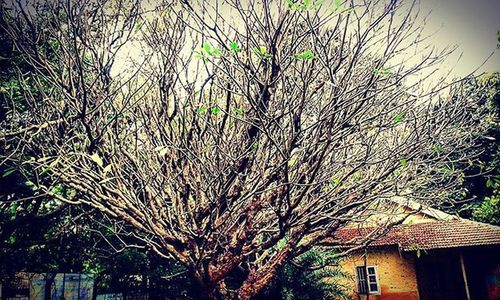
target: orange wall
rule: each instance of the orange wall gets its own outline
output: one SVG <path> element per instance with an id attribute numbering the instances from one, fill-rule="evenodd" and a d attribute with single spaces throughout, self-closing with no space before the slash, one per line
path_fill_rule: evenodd
<path id="1" fill-rule="evenodd" d="M 414 300 L 419 299 L 416 274 L 412 258 L 402 258 L 396 248 L 384 248 L 386 249 L 374 250 L 367 253 L 367 265 L 372 265 L 377 267 L 379 283 L 381 291 L 380 295 L 370 295 L 369 299 L 376 300 Z M 348 286 L 349 290 L 351 291 L 352 299 L 366 299 L 366 296 L 359 297 L 356 292 L 355 267 L 364 265 L 363 253 L 357 253 L 345 258 L 341 265 L 342 269 L 347 273 L 351 275 L 344 284 Z"/>

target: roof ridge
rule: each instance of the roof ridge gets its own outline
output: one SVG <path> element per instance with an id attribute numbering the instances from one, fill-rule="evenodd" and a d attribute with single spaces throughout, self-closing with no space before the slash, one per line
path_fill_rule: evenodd
<path id="1" fill-rule="evenodd" d="M 378 231 L 381 233 L 376 239 L 369 242 L 369 246 L 385 246 L 396 245 L 404 251 L 410 251 L 418 249 L 429 249 L 452 248 L 493 245 L 500 245 L 500 226 L 490 224 L 461 218 L 456 219 L 444 220 L 439 220 L 432 222 L 423 222 L 408 224 L 400 224 L 390 227 L 386 232 L 382 232 L 383 227 L 356 227 L 344 228 L 337 231 L 333 238 L 346 245 L 361 241 L 372 233 Z"/>

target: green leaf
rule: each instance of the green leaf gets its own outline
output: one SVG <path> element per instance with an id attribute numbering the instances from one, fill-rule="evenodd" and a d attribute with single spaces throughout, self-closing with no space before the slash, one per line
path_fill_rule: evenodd
<path id="1" fill-rule="evenodd" d="M 206 53 L 210 54 L 212 51 L 212 47 L 210 43 L 206 42 L 202 45 L 203 51 L 204 49 Z"/>
<path id="2" fill-rule="evenodd" d="M 486 187 L 489 188 L 493 187 L 494 183 L 491 177 L 489 177 L 486 182 Z"/>
<path id="3" fill-rule="evenodd" d="M 134 33 L 136 33 L 141 30 L 142 26 L 144 25 L 144 21 L 138 21 L 135 25 Z"/>
<path id="4" fill-rule="evenodd" d="M 234 108 L 234 113 L 235 111 L 236 115 L 240 116 L 244 116 L 244 110 L 240 108 Z"/>
<path id="5" fill-rule="evenodd" d="M 204 51 L 207 55 L 216 57 L 220 57 L 221 53 L 221 49 L 217 47 L 213 47 L 210 43 L 206 42 L 202 45 L 202 51 Z M 202 53 L 201 55 L 204 57 L 204 56 Z"/>
<path id="6" fill-rule="evenodd" d="M 392 74 L 392 71 L 389 69 L 385 68 L 381 68 L 381 69 L 376 68 L 375 67 L 374 72 L 375 75 L 388 76 Z"/>
<path id="7" fill-rule="evenodd" d="M 443 168 L 439 168 L 438 171 L 444 174 L 450 174 L 454 171 L 448 167 L 441 167 Z"/>
<path id="8" fill-rule="evenodd" d="M 275 246 L 277 250 L 280 250 L 284 248 L 289 240 L 289 238 L 290 237 L 286 236 L 280 240 L 276 243 L 276 246 Z"/>
<path id="9" fill-rule="evenodd" d="M 199 52 L 195 52 L 195 53 L 194 57 L 200 59 L 206 59 L 206 58 L 203 54 Z"/>
<path id="10" fill-rule="evenodd" d="M 241 51 L 241 50 L 237 42 L 233 41 L 232 41 L 229 46 L 230 46 L 231 51 L 233 51 L 237 53 Z"/>
<path id="11" fill-rule="evenodd" d="M 402 113 L 397 114 L 396 117 L 395 115 L 393 119 L 395 123 L 397 123 L 401 122 L 404 118 L 405 115 Z"/>
<path id="12" fill-rule="evenodd" d="M 58 184 L 54 186 L 53 186 L 51 190 L 50 189 L 50 194 L 55 195 L 57 195 L 62 196 L 64 192 L 64 186 L 62 184 Z"/>
<path id="13" fill-rule="evenodd" d="M 267 48 L 264 46 L 260 46 L 259 48 L 255 48 L 253 49 L 254 53 L 258 55 L 260 57 L 264 59 L 268 59 L 272 57 L 272 54 L 268 53 L 267 52 Z"/>
<path id="14" fill-rule="evenodd" d="M 332 6 L 331 8 L 330 6 L 330 10 L 335 13 L 337 12 L 341 13 L 347 11 L 348 11 L 348 9 L 344 9 L 342 6 L 341 0 L 335 0 Z"/>
<path id="15" fill-rule="evenodd" d="M 403 168 L 405 168 L 407 165 L 407 160 L 405 158 L 401 158 L 403 159 L 400 159 L 400 163 Z"/>
<path id="16" fill-rule="evenodd" d="M 91 155 L 91 157 L 92 161 L 93 161 L 101 167 L 103 166 L 103 161 L 97 153 L 95 153 Z"/>
<path id="17" fill-rule="evenodd" d="M 315 58 L 314 54 L 313 54 L 312 50 L 307 50 L 301 53 L 295 54 L 295 58 L 299 60 L 311 60 Z"/>
<path id="18" fill-rule="evenodd" d="M 10 207 L 10 214 L 14 216 L 17 214 L 17 209 L 19 205 L 17 202 L 15 202 L 11 204 Z"/>
<path id="19" fill-rule="evenodd" d="M 2 176 L 2 178 L 8 177 L 10 175 L 16 171 L 16 168 L 8 168 L 10 169 L 6 169 Z"/>
<path id="20" fill-rule="evenodd" d="M 307 9 L 307 7 L 303 4 L 296 4 L 296 9 L 303 11 Z"/>
<path id="21" fill-rule="evenodd" d="M 24 183 L 26 187 L 27 186 L 29 188 L 30 188 L 34 191 L 35 191 L 39 188 L 35 185 L 35 183 L 29 180 Z"/>
<path id="22" fill-rule="evenodd" d="M 40 174 L 41 175 L 45 174 L 51 170 L 51 169 L 50 165 L 49 167 L 44 168 Z"/>
<path id="23" fill-rule="evenodd" d="M 57 158 L 53 161 L 45 168 L 44 167 L 43 171 L 39 174 L 42 175 L 46 173 L 51 170 L 54 166 L 56 166 L 60 159 L 59 157 Z"/>
<path id="24" fill-rule="evenodd" d="M 442 149 L 439 144 L 434 144 L 432 147 L 432 148 L 437 155 L 438 153 L 438 155 L 442 153 Z"/>
<path id="25" fill-rule="evenodd" d="M 215 106 L 211 108 L 211 112 L 213 115 L 217 115 L 221 113 L 221 109 L 217 106 Z"/>
<path id="26" fill-rule="evenodd" d="M 35 184 L 31 181 L 29 180 L 25 182 L 25 185 L 29 187 L 35 186 Z"/>
<path id="27" fill-rule="evenodd" d="M 251 146 L 253 150 L 257 150 L 259 147 L 258 143 L 253 143 Z"/>
<path id="28" fill-rule="evenodd" d="M 312 5 L 312 9 L 313 8 L 317 9 L 318 8 L 323 4 L 325 0 L 319 0 L 321 1 L 317 1 Z"/>
<path id="29" fill-rule="evenodd" d="M 331 180 L 331 184 L 334 186 L 336 186 L 340 183 L 340 179 L 338 178 L 334 178 Z"/>
<path id="30" fill-rule="evenodd" d="M 357 172 L 356 172 L 351 175 L 351 179 L 355 181 L 357 181 L 361 180 L 362 176 L 362 175 L 359 171 Z"/>
<path id="31" fill-rule="evenodd" d="M 196 109 L 196 113 L 203 114 L 205 114 L 207 112 L 208 108 L 206 106 L 202 106 Z"/>
<path id="32" fill-rule="evenodd" d="M 16 235 L 14 232 L 13 235 L 12 233 L 6 241 L 6 243 L 11 245 L 16 243 L 17 239 Z"/>

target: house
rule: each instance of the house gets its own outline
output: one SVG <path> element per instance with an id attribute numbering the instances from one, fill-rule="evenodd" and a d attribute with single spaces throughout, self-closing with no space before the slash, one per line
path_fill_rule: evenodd
<path id="1" fill-rule="evenodd" d="M 349 227 L 338 231 L 334 238 L 335 244 L 342 244 L 346 246 L 358 245 L 358 249 L 347 256 L 342 263 L 342 269 L 352 276 L 344 282 L 349 289 L 352 299 L 394 300 L 427 299 L 487 299 L 500 300 L 500 227 L 455 217 L 434 209 L 420 209 L 413 213 L 400 224 L 387 230 L 378 238 L 369 243 L 359 247 L 362 240 L 376 232 L 381 227 Z M 405 213 L 414 211 L 414 207 L 405 206 Z"/>

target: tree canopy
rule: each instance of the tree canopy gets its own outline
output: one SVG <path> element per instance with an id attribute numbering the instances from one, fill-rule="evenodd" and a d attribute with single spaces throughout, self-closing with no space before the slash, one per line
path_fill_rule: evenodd
<path id="1" fill-rule="evenodd" d="M 172 258 L 184 266 L 205 299 L 228 298 L 249 299 L 269 284 L 286 262 L 313 249 L 343 226 L 366 220 L 376 202 L 398 196 L 435 206 L 458 186 L 459 171 L 453 168 L 454 162 L 476 159 L 477 153 L 465 151 L 485 129 L 485 119 L 476 112 L 478 90 L 466 88 L 461 80 L 451 81 L 436 77 L 435 71 L 451 50 L 426 47 L 414 2 L 380 1 L 363 2 L 285 1 L 180 1 L 145 4 L 140 1 L 87 1 L 61 0 L 6 4 L 2 12 L 6 32 L 22 61 L 31 71 L 17 73 L 21 104 L 4 97 L 5 120 L 1 121 L 2 163 L 8 165 L 3 176 L 20 175 L 35 197 L 47 197 L 58 205 L 86 205 L 116 221 L 113 232 L 126 247 L 145 247 L 163 258 Z M 241 280 L 229 283 L 228 278 L 238 270 Z"/>

